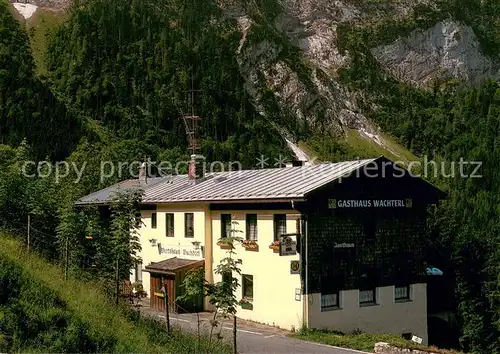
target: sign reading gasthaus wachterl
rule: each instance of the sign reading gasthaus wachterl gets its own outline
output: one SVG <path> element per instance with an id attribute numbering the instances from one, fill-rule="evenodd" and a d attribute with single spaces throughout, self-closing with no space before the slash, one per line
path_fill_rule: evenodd
<path id="1" fill-rule="evenodd" d="M 353 200 L 333 199 L 329 199 L 328 204 L 330 209 L 341 208 L 375 208 L 384 207 L 393 208 L 397 207 L 410 208 L 412 207 L 412 199 L 375 199 Z"/>

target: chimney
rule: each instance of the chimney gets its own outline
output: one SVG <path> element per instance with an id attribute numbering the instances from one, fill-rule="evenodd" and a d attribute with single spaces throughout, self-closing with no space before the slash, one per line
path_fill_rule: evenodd
<path id="1" fill-rule="evenodd" d="M 188 178 L 196 182 L 196 181 L 200 181 L 204 179 L 205 175 L 205 157 L 201 155 L 198 155 L 195 154 L 191 155 L 191 160 L 189 164 L 188 174 Z"/>
<path id="2" fill-rule="evenodd" d="M 146 162 L 143 162 L 140 168 L 139 169 L 139 183 L 147 183 L 147 167 Z"/>

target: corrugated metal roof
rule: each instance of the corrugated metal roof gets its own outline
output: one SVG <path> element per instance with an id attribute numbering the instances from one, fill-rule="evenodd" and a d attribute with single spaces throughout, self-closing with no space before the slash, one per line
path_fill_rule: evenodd
<path id="1" fill-rule="evenodd" d="M 199 181 L 195 184 L 185 175 L 148 179 L 148 184 L 139 184 L 138 180 L 129 180 L 107 188 L 80 199 L 76 204 L 107 203 L 114 192 L 119 190 L 142 187 L 144 191 L 143 203 L 162 203 L 202 201 L 207 202 L 245 200 L 288 199 L 304 197 L 309 192 L 349 174 L 378 159 L 369 159 L 365 160 L 349 161 L 337 163 L 321 164 L 308 166 L 234 171 L 207 174 L 204 180 Z"/>

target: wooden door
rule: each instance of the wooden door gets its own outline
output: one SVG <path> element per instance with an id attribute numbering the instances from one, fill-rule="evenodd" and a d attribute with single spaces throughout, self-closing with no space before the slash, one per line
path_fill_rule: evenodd
<path id="1" fill-rule="evenodd" d="M 165 298 L 156 296 L 155 293 L 164 286 L 167 291 L 167 293 L 169 300 L 169 311 L 175 311 L 175 301 L 176 297 L 175 286 L 175 276 L 157 275 L 152 274 L 150 279 L 150 307 L 155 309 L 161 312 L 165 312 Z"/>

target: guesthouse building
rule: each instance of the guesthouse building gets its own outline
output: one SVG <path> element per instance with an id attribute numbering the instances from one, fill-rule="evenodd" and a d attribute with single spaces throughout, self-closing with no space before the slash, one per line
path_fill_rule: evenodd
<path id="1" fill-rule="evenodd" d="M 427 305 L 425 275 L 426 227 L 426 208 L 445 197 L 443 192 L 384 157 L 344 162 L 280 168 L 204 173 L 202 158 L 193 154 L 191 174 L 157 178 L 141 178 L 120 183 L 80 199 L 78 205 L 94 204 L 107 205 L 118 190 L 137 188 L 144 190 L 141 213 L 143 224 L 140 231 L 142 265 L 131 271 L 131 281 L 141 281 L 149 295 L 151 306 L 161 309 L 162 303 L 155 297 L 159 288 L 165 284 L 174 300 L 186 271 L 203 267 L 207 282 L 222 282 L 221 275 L 215 273 L 216 266 L 226 255 L 226 246 L 220 240 L 236 229 L 244 241 L 236 246 L 237 257 L 242 260 L 239 296 L 242 300 L 237 315 L 242 318 L 287 329 L 311 328 L 332 329 L 347 332 L 355 330 L 374 333 L 411 333 L 427 341 Z M 211 310 L 208 301 L 201 300 L 195 307 Z"/>

